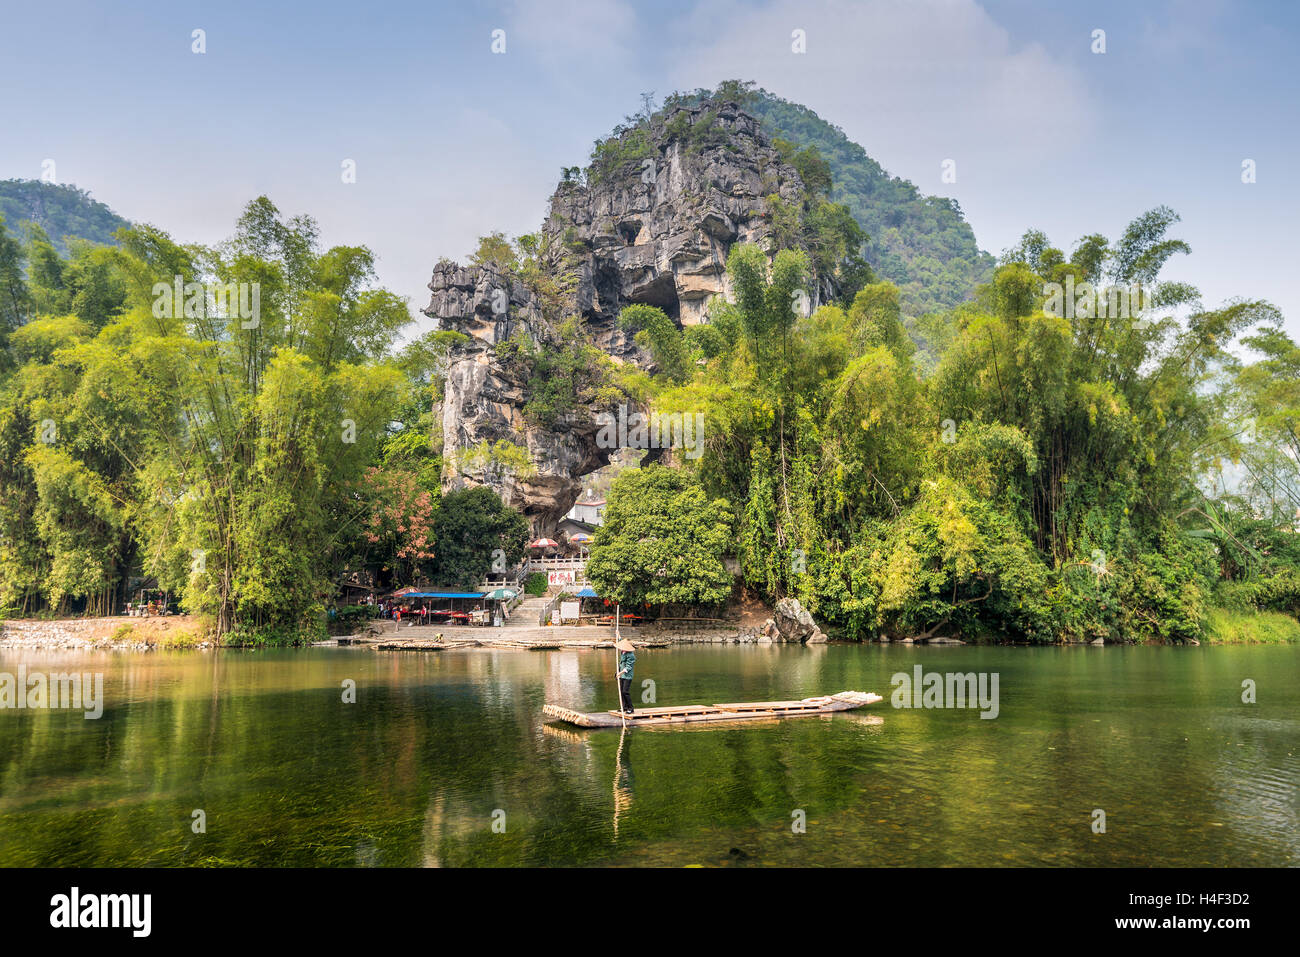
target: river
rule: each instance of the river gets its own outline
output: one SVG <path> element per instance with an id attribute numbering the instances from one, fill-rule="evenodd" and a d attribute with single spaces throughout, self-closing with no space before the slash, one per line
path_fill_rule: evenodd
<path id="1" fill-rule="evenodd" d="M 539 712 L 548 699 L 584 711 L 615 706 L 609 650 L 378 652 L 364 648 L 128 654 L 0 650 L 0 671 L 103 673 L 105 710 L 98 720 L 70 710 L 0 710 L 0 865 L 514 866 L 563 865 L 840 865 L 1255 866 L 1300 864 L 1300 647 L 1124 647 L 684 646 L 639 651 L 635 687 L 652 678 L 657 704 L 790 699 L 851 689 L 884 694 L 881 705 L 841 715 L 687 728 L 580 731 L 547 725 Z M 925 671 L 998 675 L 998 717 L 986 720 L 978 709 L 901 709 L 891 706 L 891 675 Z M 1256 703 L 1242 703 L 1243 681 L 1254 682 Z"/>

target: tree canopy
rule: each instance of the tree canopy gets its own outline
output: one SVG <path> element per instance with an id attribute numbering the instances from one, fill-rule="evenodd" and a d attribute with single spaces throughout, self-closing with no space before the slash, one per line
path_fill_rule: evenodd
<path id="1" fill-rule="evenodd" d="M 490 540 L 503 542 L 517 558 L 527 523 L 486 490 L 442 500 L 440 450 L 431 413 L 454 334 L 432 334 L 395 351 L 396 337 L 410 319 L 405 300 L 375 285 L 374 254 L 362 246 L 319 247 L 317 224 L 307 216 L 286 217 L 264 196 L 247 205 L 228 241 L 211 248 L 181 244 L 148 224 L 119 230 L 115 249 L 74 243 L 66 259 L 34 223 L 19 237 L 0 226 L 0 448 L 0 609 L 27 614 L 43 610 L 117 613 L 135 584 L 149 581 L 180 595 L 185 608 L 209 617 L 216 633 L 239 642 L 294 641 L 318 631 L 342 576 L 369 571 L 381 584 L 442 574 L 472 575 Z M 445 557 L 437 544 L 439 529 L 447 536 Z M 476 547 L 474 562 L 453 563 Z"/>
<path id="2" fill-rule="evenodd" d="M 603 524 L 597 529 L 586 573 L 595 590 L 603 597 L 633 609 L 648 603 L 660 605 L 705 606 L 722 604 L 731 594 L 731 576 L 722 561 L 730 540 L 732 513 L 726 501 L 710 499 L 696 480 L 679 470 L 656 465 L 624 472 L 611 488 Z"/>
<path id="3" fill-rule="evenodd" d="M 1206 308 L 1194 287 L 1159 280 L 1164 263 L 1191 250 L 1170 233 L 1179 218 L 1163 206 L 1142 215 L 1114 243 L 1095 233 L 1080 240 L 1068 257 L 1035 230 L 1008 252 L 975 299 L 918 326 L 902 317 L 900 290 L 890 281 L 867 283 L 846 305 L 828 303 L 804 318 L 791 305 L 813 270 L 803 250 L 765 251 L 739 243 L 727 259 L 735 301 L 712 303 L 710 334 L 643 320 L 658 365 L 649 402 L 659 412 L 701 412 L 705 418 L 704 453 L 682 462 L 707 497 L 734 506 L 734 548 L 744 584 L 766 600 L 792 594 L 848 637 L 950 633 L 1055 641 L 1063 637 L 1180 640 L 1199 637 L 1214 606 L 1281 609 L 1296 607 L 1296 385 L 1300 354 L 1269 303 L 1244 299 Z M 614 586 L 602 548 L 616 549 L 622 570 L 635 551 L 618 536 L 597 539 L 594 561 Z M 1105 282 L 1133 293 L 1132 310 Z M 1061 287 L 1078 296 L 1063 310 Z M 1238 342 L 1260 357 L 1247 363 Z"/>

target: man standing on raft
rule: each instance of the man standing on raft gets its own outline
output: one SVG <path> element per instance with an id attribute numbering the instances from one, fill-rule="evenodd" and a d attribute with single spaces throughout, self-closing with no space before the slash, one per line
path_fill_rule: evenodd
<path id="1" fill-rule="evenodd" d="M 631 686 L 635 661 L 634 647 L 628 639 L 620 637 L 615 646 L 618 651 L 617 662 L 617 673 L 620 702 L 620 707 L 624 715 L 630 715 L 634 713 L 632 705 Z"/>

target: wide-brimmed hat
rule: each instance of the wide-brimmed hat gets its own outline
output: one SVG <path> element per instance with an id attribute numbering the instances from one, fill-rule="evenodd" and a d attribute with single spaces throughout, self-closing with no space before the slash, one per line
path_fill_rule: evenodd
<path id="1" fill-rule="evenodd" d="M 621 651 L 628 652 L 634 651 L 634 647 L 630 641 L 625 638 L 621 638 L 616 644 L 616 648 Z"/>

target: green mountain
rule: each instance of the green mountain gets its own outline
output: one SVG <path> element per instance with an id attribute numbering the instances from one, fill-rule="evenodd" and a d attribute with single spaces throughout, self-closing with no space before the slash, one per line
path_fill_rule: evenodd
<path id="1" fill-rule="evenodd" d="M 869 237 L 863 255 L 879 277 L 889 279 L 901 288 L 903 311 L 910 315 L 944 310 L 973 297 L 976 285 L 991 280 L 995 258 L 979 249 L 972 230 L 955 199 L 923 195 L 912 182 L 889 175 L 861 146 L 851 141 L 840 128 L 820 118 L 813 110 L 742 82 L 728 80 L 715 92 L 696 90 L 694 97 L 721 96 L 739 101 L 746 110 L 760 118 L 766 133 L 803 147 L 814 146 L 830 167 L 834 183 L 829 199 L 847 205 Z"/>
<path id="2" fill-rule="evenodd" d="M 80 238 L 99 244 L 114 244 L 113 234 L 117 229 L 132 225 L 101 202 L 93 199 L 88 192 L 71 185 L 56 185 L 34 180 L 11 179 L 0 181 L 0 211 L 9 230 L 17 232 L 22 221 L 34 221 L 44 229 L 61 255 L 67 255 L 67 238 Z"/>

